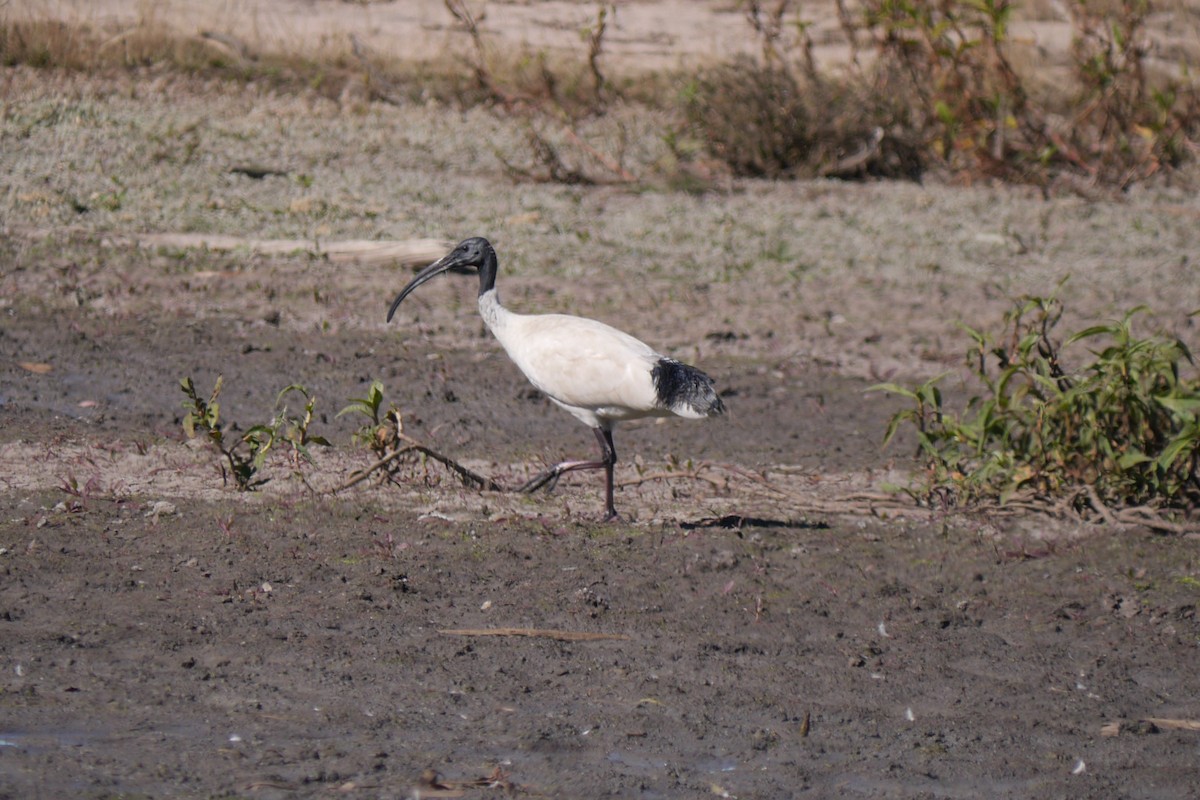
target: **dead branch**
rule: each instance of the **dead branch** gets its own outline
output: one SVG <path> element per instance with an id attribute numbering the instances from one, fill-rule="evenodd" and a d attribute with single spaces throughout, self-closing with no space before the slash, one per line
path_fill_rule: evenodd
<path id="1" fill-rule="evenodd" d="M 1154 717 L 1143 720 L 1152 724 L 1161 729 L 1196 731 L 1200 731 L 1200 720 L 1177 719 L 1167 718 L 1152 718 Z"/>
<path id="2" fill-rule="evenodd" d="M 551 142 L 530 123 L 527 139 L 535 161 L 545 169 L 540 172 L 514 164 L 506 158 L 504 154 L 493 148 L 494 153 L 511 177 L 542 183 L 558 183 L 570 185 L 598 185 L 602 183 L 577 167 L 569 166 L 563 158 L 559 148 Z M 570 126 L 562 125 L 562 131 L 565 137 L 606 169 L 616 175 L 619 183 L 637 183 L 638 179 L 615 160 L 588 144 Z"/>
<path id="3" fill-rule="evenodd" d="M 591 185 L 595 183 L 580 170 L 568 167 L 562 159 L 557 149 L 539 132 L 530 125 L 529 138 L 530 146 L 537 160 L 541 162 L 548 170 L 547 181 L 573 185 Z"/>
<path id="4" fill-rule="evenodd" d="M 426 446 L 415 441 L 403 434 L 397 434 L 402 440 L 410 442 L 413 449 L 437 461 L 458 474 L 464 485 L 473 485 L 479 489 L 489 491 L 504 491 L 502 487 L 492 479 L 478 474 L 450 458 Z"/>
<path id="5" fill-rule="evenodd" d="M 588 39 L 588 55 L 587 59 L 594 83 L 594 98 L 597 108 L 602 110 L 606 104 L 606 91 L 608 83 L 599 66 L 599 59 L 602 52 L 604 35 L 607 29 L 607 19 L 609 8 L 602 5 L 598 12 L 596 25 L 591 30 Z M 615 6 L 612 6 L 612 14 L 616 13 Z"/>
<path id="6" fill-rule="evenodd" d="M 334 494 L 356 485 L 400 456 L 410 452 L 417 452 L 433 459 L 457 474 L 464 485 L 488 491 L 503 491 L 502 487 L 492 479 L 478 474 L 451 458 L 402 433 L 397 433 L 397 437 L 408 444 L 388 453 L 365 469 L 354 472 L 348 480 L 330 491 Z"/>
<path id="7" fill-rule="evenodd" d="M 653 481 L 679 479 L 683 479 L 704 481 L 718 489 L 728 489 L 728 481 L 723 481 L 700 474 L 706 470 L 710 469 L 714 466 L 708 462 L 704 462 L 694 468 L 687 470 L 663 471 L 640 475 L 636 478 L 619 481 L 616 485 L 622 488 L 630 486 L 636 486 Z"/>
<path id="8" fill-rule="evenodd" d="M 1120 510 L 1115 515 L 1117 520 L 1125 525 L 1144 526 L 1156 531 L 1180 535 L 1195 532 L 1200 529 L 1200 525 L 1195 523 L 1189 524 L 1177 524 L 1164 519 L 1160 513 L 1154 509 L 1143 506 L 1139 506 Z"/>
<path id="9" fill-rule="evenodd" d="M 148 233 L 135 236 L 136 245 L 143 248 L 165 247 L 195 248 L 224 251 L 244 249 L 264 255 L 286 255 L 294 253 L 315 253 L 334 263 L 384 264 L 392 261 L 405 268 L 413 268 L 425 266 L 442 257 L 453 247 L 453 242 L 433 239 L 402 240 L 392 241 L 350 240 L 339 242 L 315 242 L 311 240 L 293 240 L 255 239 L 219 234 L 189 233 Z"/>
<path id="10" fill-rule="evenodd" d="M 358 60 L 367 78 L 367 90 L 370 98 L 398 106 L 403 104 L 403 98 L 393 92 L 390 88 L 390 83 L 373 64 L 368 48 L 355 33 L 350 33 L 350 38 L 352 53 Z"/>
<path id="11" fill-rule="evenodd" d="M 588 144 L 571 128 L 564 126 L 564 132 L 568 138 L 606 168 L 618 176 L 624 183 L 637 183 L 637 178 L 609 156 L 605 155 Z"/>
<path id="12" fill-rule="evenodd" d="M 467 788 L 484 788 L 514 790 L 520 788 L 511 782 L 509 775 L 497 766 L 489 776 L 466 780 L 448 780 L 435 770 L 430 768 L 423 771 L 420 777 L 421 790 L 413 792 L 414 797 L 463 797 Z"/>
<path id="13" fill-rule="evenodd" d="M 510 106 L 516 103 L 518 98 L 500 87 L 493 78 L 487 63 L 486 48 L 479 25 L 486 17 L 486 12 L 481 12 L 477 17 L 471 10 L 465 0 L 444 0 L 445 7 L 472 39 L 474 53 L 472 67 L 478 85 L 492 98 L 506 106 Z"/>
<path id="14" fill-rule="evenodd" d="M 818 168 L 817 173 L 819 177 L 854 177 L 862 174 L 870 162 L 879 155 L 884 137 L 884 132 L 882 128 L 876 127 L 869 138 L 859 150 L 852 154 L 829 163 L 825 163 Z"/>
<path id="15" fill-rule="evenodd" d="M 374 463 L 364 469 L 353 472 L 348 480 L 331 490 L 333 494 L 346 490 L 356 485 L 400 456 L 415 449 L 412 444 L 389 452 Z"/>
<path id="16" fill-rule="evenodd" d="M 743 9 L 746 20 L 759 37 L 763 51 L 763 59 L 768 64 L 779 63 L 782 59 L 777 46 L 782 34 L 782 21 L 789 4 L 789 0 L 778 0 L 774 9 L 767 11 L 760 0 L 746 0 Z"/>
<path id="17" fill-rule="evenodd" d="M 1100 498 L 1092 485 L 1088 484 L 1084 486 L 1084 491 L 1089 505 L 1099 514 L 1106 524 L 1115 525 L 1116 520 L 1113 514 Z"/>
<path id="18" fill-rule="evenodd" d="M 1162 730 L 1200 731 L 1200 720 L 1165 718 L 1155 718 L 1151 717 L 1129 722 L 1109 722 L 1101 727 L 1100 732 L 1102 737 L 1114 737 L 1123 732 L 1140 732 L 1144 733 Z"/>
<path id="19" fill-rule="evenodd" d="M 255 60 L 255 56 L 244 42 L 231 35 L 215 31 L 205 30 L 199 32 L 199 37 L 210 41 L 224 48 L 228 53 L 232 54 L 239 65 L 243 65 L 247 62 Z"/>

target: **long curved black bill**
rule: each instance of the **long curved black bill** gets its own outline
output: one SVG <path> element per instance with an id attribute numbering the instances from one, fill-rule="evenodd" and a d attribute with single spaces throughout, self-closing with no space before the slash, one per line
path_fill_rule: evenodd
<path id="1" fill-rule="evenodd" d="M 413 291 L 419 286 L 440 274 L 456 267 L 458 262 L 451 257 L 452 253 L 428 266 L 416 275 L 413 279 L 399 294 L 392 303 L 388 311 L 386 320 L 390 322 L 401 302 Z"/>

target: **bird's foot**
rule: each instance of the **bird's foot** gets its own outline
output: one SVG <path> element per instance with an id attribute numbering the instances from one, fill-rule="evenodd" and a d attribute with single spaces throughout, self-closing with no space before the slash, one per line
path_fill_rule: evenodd
<path id="1" fill-rule="evenodd" d="M 520 487 L 518 491 L 524 493 L 532 493 L 544 487 L 548 493 L 554 489 L 563 471 L 557 466 L 537 476 Z"/>

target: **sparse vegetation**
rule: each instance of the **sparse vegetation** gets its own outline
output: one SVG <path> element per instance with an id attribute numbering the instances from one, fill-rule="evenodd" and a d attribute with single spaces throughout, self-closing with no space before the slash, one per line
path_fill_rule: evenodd
<path id="1" fill-rule="evenodd" d="M 308 428 L 312 422 L 315 400 L 303 386 L 293 384 L 281 391 L 276 400 L 277 412 L 268 424 L 254 426 L 238 436 L 227 436 L 230 427 L 222 425 L 219 395 L 223 387 L 223 376 L 218 376 L 212 392 L 207 399 L 198 394 L 191 377 L 181 379 L 181 387 L 185 395 L 184 407 L 188 410 L 183 420 L 183 428 L 190 439 L 202 434 L 223 457 L 225 462 L 221 467 L 222 477 L 226 484 L 231 475 L 238 491 L 252 491 L 268 481 L 259 474 L 271 448 L 278 443 L 287 447 L 289 463 L 298 471 L 302 463 L 312 461 L 308 446 L 315 444 L 329 446 L 329 442 L 322 437 L 310 434 Z M 291 416 L 284 400 L 291 393 L 302 395 L 305 402 L 303 414 L 298 417 Z"/>
<path id="2" fill-rule="evenodd" d="M 916 428 L 921 456 L 926 464 L 925 483 L 913 494 L 952 505 L 1011 502 L 1065 508 L 1109 521 L 1121 519 L 1172 528 L 1166 517 L 1193 514 L 1200 506 L 1200 382 L 1194 374 L 1190 350 L 1180 339 L 1134 335 L 1133 322 L 1146 308 L 1134 308 L 1118 320 L 1087 327 L 1058 344 L 1053 333 L 1064 309 L 1058 298 L 1023 297 L 1005 317 L 1005 328 L 999 336 L 967 328 L 972 343 L 967 353 L 967 366 L 980 388 L 960 413 L 947 409 L 937 378 L 914 388 L 885 383 L 875 388 L 906 396 L 914 405 L 893 416 L 887 432 L 888 441 L 906 422 Z M 1096 345 L 1089 360 L 1072 365 L 1082 344 Z"/>
<path id="3" fill-rule="evenodd" d="M 1145 23 L 1151 7 L 1143 0 L 1132 0 L 1103 7 L 1087 2 L 1071 4 L 1074 31 L 1069 83 L 1045 87 L 1032 80 L 1038 66 L 1019 62 L 1010 28 L 1017 8 L 1010 0 L 866 0 L 855 9 L 839 3 L 844 34 L 852 49 L 851 71 L 826 75 L 815 61 L 806 26 L 795 10 L 795 34 L 785 36 L 789 0 L 783 0 L 769 13 L 747 0 L 747 16 L 763 44 L 763 60 L 714 67 L 702 74 L 687 91 L 692 133 L 739 175 L 856 175 L 913 176 L 932 170 L 967 180 L 993 178 L 1047 185 L 1062 177 L 1076 185 L 1123 188 L 1186 161 L 1200 132 L 1200 93 L 1189 75 L 1173 76 L 1149 67 Z"/>
<path id="4" fill-rule="evenodd" d="M 0 62 L 47 68 L 137 67 L 152 64 L 339 95 L 356 79 L 373 99 L 396 103 L 432 97 L 464 105 L 487 103 L 529 120 L 528 153 L 499 154 L 515 178 L 572 183 L 645 181 L 624 165 L 619 143 L 589 141 L 578 125 L 632 103 L 667 109 L 679 121 L 662 136 L 676 147 L 675 169 L 702 154 L 724 164 L 735 176 L 915 177 L 930 170 L 967 181 L 994 177 L 1049 186 L 1061 179 L 1074 189 L 1127 186 L 1189 162 L 1200 136 L 1200 93 L 1191 73 L 1152 62 L 1146 27 L 1152 8 L 1146 0 L 1100 3 L 1089 0 L 1069 4 L 1073 41 L 1063 80 L 1038 80 L 1041 67 L 1011 31 L 1021 9 L 1010 0 L 864 0 L 854 5 L 838 0 L 841 35 L 850 49 L 850 64 L 836 68 L 819 63 L 804 7 L 799 2 L 740 0 L 748 37 L 758 38 L 760 56 L 721 63 L 687 76 L 616 81 L 604 69 L 605 38 L 617 10 L 598 2 L 594 20 L 580 30 L 578 57 L 553 59 L 544 52 L 497 52 L 483 31 L 487 3 L 445 0 L 447 18 L 470 36 L 469 57 L 441 64 L 407 63 L 380 58 L 355 37 L 306 55 L 260 52 L 233 36 L 211 32 L 182 36 L 146 3 L 135 26 L 117 33 L 0 8 Z"/>

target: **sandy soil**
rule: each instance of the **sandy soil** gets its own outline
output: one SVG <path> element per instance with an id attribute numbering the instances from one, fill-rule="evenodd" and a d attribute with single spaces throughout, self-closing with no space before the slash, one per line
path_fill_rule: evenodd
<path id="1" fill-rule="evenodd" d="M 1149 303 L 1147 322 L 1193 342 L 1200 201 L 1166 185 L 1107 202 L 1041 197 L 1021 188 L 744 182 L 711 194 L 512 183 L 497 157 L 520 158 L 524 132 L 513 120 L 431 106 L 344 108 L 320 96 L 291 97 L 153 72 L 89 79 L 7 70 L 0 120 L 0 797 L 850 797 L 1192 797 L 1200 777 L 1199 674 L 1200 540 L 1016 514 L 985 519 L 929 514 L 886 499 L 886 484 L 908 481 L 909 447 L 879 448 L 893 399 L 865 390 L 877 380 L 919 380 L 956 366 L 965 342 L 957 324 L 992 325 L 1020 292 L 1048 293 L 1067 275 L 1068 327 Z M 398 486 L 364 485 L 329 494 L 371 456 L 350 440 L 356 423 L 335 413 L 379 378 L 412 436 L 511 487 L 548 462 L 590 453 L 591 435 L 529 388 L 478 323 L 470 279 L 447 277 L 417 292 L 390 326 L 382 319 L 408 268 L 328 256 L 340 241 L 455 240 L 487 234 L 501 253 L 501 292 L 514 308 L 582 313 L 614 323 L 713 374 L 731 412 L 724 420 L 633 424 L 617 431 L 620 523 L 600 524 L 601 486 L 595 476 L 571 476 L 550 496 L 464 489 L 436 463 L 408 463 Z M 215 453 L 183 438 L 180 377 L 208 388 L 224 374 L 223 417 L 243 429 L 269 419 L 281 388 L 301 382 L 318 397 L 314 431 L 333 441 L 309 466 L 271 458 L 262 490 L 242 495 L 223 485 Z M 662 146 L 650 121 L 622 118 L 631 170 L 651 175 Z M 311 242 L 293 253 L 227 245 L 230 238 Z M 230 168 L 265 163 L 282 173 L 255 179 Z M 585 133 L 600 147 L 617 135 L 600 124 Z"/>

